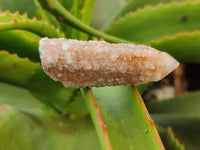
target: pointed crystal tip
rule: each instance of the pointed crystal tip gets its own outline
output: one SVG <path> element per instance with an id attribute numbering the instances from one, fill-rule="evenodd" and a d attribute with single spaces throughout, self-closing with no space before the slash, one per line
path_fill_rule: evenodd
<path id="1" fill-rule="evenodd" d="M 161 74 L 159 75 L 161 76 L 156 79 L 157 81 L 163 78 L 172 72 L 176 69 L 177 69 L 180 64 L 177 60 L 167 53 L 165 52 L 161 52 L 161 54 L 159 60 L 160 63 L 158 65 L 158 74 Z"/>

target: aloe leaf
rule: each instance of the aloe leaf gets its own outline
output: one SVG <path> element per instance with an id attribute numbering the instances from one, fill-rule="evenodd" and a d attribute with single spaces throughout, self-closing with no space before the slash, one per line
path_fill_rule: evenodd
<path id="1" fill-rule="evenodd" d="M 8 84 L 1 82 L 0 83 L 0 106 L 7 104 L 15 106 L 15 108 L 25 111 L 29 110 L 28 111 L 36 107 L 41 107 L 42 104 L 33 97 L 28 90 L 18 87 Z"/>
<path id="2" fill-rule="evenodd" d="M 74 0 L 73 6 L 71 10 L 71 14 L 78 19 L 82 19 L 80 18 L 82 17 L 81 10 L 83 6 L 83 0 Z M 70 26 L 68 29 L 68 33 L 69 31 L 68 36 L 69 37 L 73 39 L 79 39 L 80 33 L 80 31 Z"/>
<path id="3" fill-rule="evenodd" d="M 94 129 L 93 125 L 89 117 L 78 121 L 74 120 L 68 120 L 64 119 L 59 122 L 55 122 L 58 120 L 53 120 L 48 124 L 52 125 L 49 127 L 49 136 L 50 134 L 49 141 L 49 142 L 53 143 L 50 145 L 54 148 L 52 149 L 54 150 L 67 150 L 65 149 L 74 150 L 83 150 L 83 148 L 86 148 L 88 150 L 100 150 L 100 147 L 97 136 Z M 50 150 L 51 150 L 52 148 L 47 148 Z M 58 116 L 57 119 L 60 119 Z M 46 126 L 50 126 L 48 125 L 46 124 Z"/>
<path id="4" fill-rule="evenodd" d="M 40 37 L 32 33 L 25 31 L 15 30 L 11 30 L 13 31 L 6 31 L 0 32 L 0 49 L 9 51 L 11 53 L 16 53 L 21 57 L 29 57 L 30 60 L 35 62 L 39 62 L 40 61 L 39 56 L 38 48 Z"/>
<path id="5" fill-rule="evenodd" d="M 82 90 L 82 94 L 83 94 L 95 127 L 102 147 L 102 149 L 108 150 L 112 149 L 116 150 L 127 149 L 141 149 L 139 150 L 148 149 L 164 149 L 164 148 L 154 125 L 151 119 L 139 94 L 135 88 L 131 87 L 119 86 L 114 87 L 92 88 L 92 90 Z"/>
<path id="6" fill-rule="evenodd" d="M 71 12 L 72 15 L 80 20 L 84 23 L 88 25 L 90 25 L 92 15 L 95 2 L 95 0 L 85 0 L 87 1 L 79 0 L 75 0 Z M 71 32 L 67 34 L 69 38 L 83 40 L 88 40 L 89 36 L 89 35 L 78 30 L 72 27 L 71 27 L 69 28 L 68 29 L 68 33 L 69 31 Z"/>
<path id="7" fill-rule="evenodd" d="M 124 42 L 125 43 L 130 42 L 113 36 L 108 35 L 102 32 L 96 30 L 75 17 L 67 10 L 56 0 L 39 0 L 40 3 L 43 8 L 55 15 L 58 19 L 61 18 L 61 21 L 71 25 L 80 30 L 86 33 L 99 37 L 104 38 L 106 41 L 120 43 Z"/>
<path id="8" fill-rule="evenodd" d="M 37 108 L 32 112 L 28 112 L 30 113 L 20 111 L 10 106 L 5 105 L 0 107 L 0 149 L 7 150 L 12 150 L 10 149 L 19 150 L 42 150 L 46 149 L 51 150 L 64 150 L 68 149 L 73 150 L 81 150 L 85 147 L 87 147 L 87 150 L 93 150 L 95 149 L 100 150 L 98 141 L 91 122 L 90 118 L 85 118 L 81 120 L 74 120 L 58 116 L 52 112 L 46 111 L 41 108 Z"/>
<path id="9" fill-rule="evenodd" d="M 71 38 L 70 35 L 70 34 L 72 27 L 71 28 L 68 24 L 67 26 L 63 21 L 62 23 L 62 18 L 56 18 L 54 15 L 42 8 L 41 4 L 37 1 L 39 0 L 35 0 L 35 2 L 38 8 L 37 15 L 38 13 L 39 19 L 45 20 L 44 21 L 49 23 L 55 26 L 55 28 L 59 28 L 64 34 L 65 32 L 65 37 L 70 38 Z M 70 9 L 72 9 L 71 7 L 73 6 L 71 6 L 74 2 L 74 0 L 70 0 L 66 1 L 62 1 L 63 6 L 62 4 L 62 6 L 71 11 L 73 11 Z"/>
<path id="10" fill-rule="evenodd" d="M 43 20 L 44 21 L 49 23 L 53 25 L 57 28 L 61 28 L 61 25 L 59 21 L 50 13 L 42 8 L 42 7 L 38 1 L 39 0 L 34 0 L 37 7 L 37 16 L 38 18 Z"/>
<path id="11" fill-rule="evenodd" d="M 42 104 L 33 96 L 29 90 L 15 86 L 10 84 L 5 84 L 7 83 L 0 82 L 0 105 L 8 104 L 14 106 L 14 107 L 24 111 L 30 111 L 36 108 L 41 107 L 42 107 Z M 65 116 L 76 118 L 82 118 L 88 115 L 89 114 L 84 99 L 83 99 L 79 89 L 77 89 L 74 93 L 73 91 L 74 95 L 70 98 L 70 100 L 66 105 L 65 111 L 63 112 L 67 115 Z"/>
<path id="12" fill-rule="evenodd" d="M 60 4 L 61 3 L 63 7 L 64 5 L 64 8 L 70 11 L 71 11 L 72 8 L 74 3 L 74 0 L 66 0 L 68 1 L 64 0 L 58 0 Z"/>
<path id="13" fill-rule="evenodd" d="M 82 14 L 81 21 L 88 25 L 90 25 L 93 13 L 94 6 L 96 2 L 96 0 L 86 0 L 83 7 L 82 12 L 81 10 Z M 88 40 L 89 36 L 88 34 L 81 32 L 80 35 L 80 40 Z"/>
<path id="14" fill-rule="evenodd" d="M 6 52 L 2 51 L 0 53 L 0 81 L 1 81 L 18 86 L 24 88 L 29 89 L 34 96 L 35 96 L 42 102 L 53 108 L 59 112 L 64 112 L 66 105 L 70 99 L 73 94 L 73 91 L 76 89 L 70 88 L 64 88 L 64 87 L 61 83 L 57 82 L 54 81 L 47 76 L 44 72 L 40 64 L 33 63 L 31 62 L 27 59 L 22 59 L 18 57 L 16 56 L 18 55 L 11 55 Z"/>
<path id="15" fill-rule="evenodd" d="M 153 114 L 182 114 L 195 115 L 199 115 L 200 111 L 199 107 L 200 105 L 200 92 L 195 92 L 187 94 L 186 94 L 167 100 L 157 102 L 153 102 L 147 103 L 147 107 L 150 113 Z"/>
<path id="16" fill-rule="evenodd" d="M 43 37 L 45 36 L 53 38 L 54 37 L 56 38 L 60 37 L 64 37 L 64 35 L 58 30 L 57 30 L 49 24 L 45 24 L 44 22 L 36 20 L 36 18 L 30 19 L 27 18 L 27 14 L 23 15 L 23 16 L 18 14 L 20 13 L 16 12 L 15 14 L 12 14 L 8 11 L 0 15 L 0 23 L 1 21 L 0 27 L 0 31 L 2 31 L 18 29 L 26 30 L 34 33 L 38 35 Z"/>
<path id="17" fill-rule="evenodd" d="M 159 3 L 162 4 L 167 4 L 173 2 L 178 2 L 176 3 L 185 2 L 188 0 L 130 0 L 127 5 L 123 8 L 117 16 L 116 18 L 118 18 L 127 14 L 131 12 L 137 11 L 138 9 L 142 9 L 142 8 L 154 5 L 158 5 Z M 191 2 L 195 2 L 199 0 L 190 0 Z"/>
<path id="18" fill-rule="evenodd" d="M 29 13 L 30 18 L 31 17 L 35 16 L 36 8 L 35 3 L 34 5 L 34 0 L 19 0 L 21 1 L 13 0 L 0 0 L 0 9 L 3 11 L 9 10 L 13 12 L 18 11 L 22 12 L 23 13 L 27 13 L 25 12 Z"/>
<path id="19" fill-rule="evenodd" d="M 167 150 L 185 150 L 184 146 L 181 144 L 180 144 L 179 140 L 175 137 L 174 132 L 173 132 L 171 127 L 167 127 L 165 128 L 158 126 L 157 126 L 159 134 L 161 138 L 166 149 Z"/>
<path id="20" fill-rule="evenodd" d="M 0 107 L 0 131 L 1 129 L 0 136 L 0 149 L 9 150 L 13 149 L 17 150 L 21 150 L 25 149 L 28 150 L 32 149 L 32 146 L 35 150 L 37 147 L 38 149 L 40 144 L 35 142 L 37 138 L 41 137 L 44 135 L 43 134 L 38 132 L 38 130 L 39 128 L 34 127 L 38 124 L 35 121 L 35 126 L 32 127 L 32 130 L 30 124 L 33 123 L 34 120 L 27 120 L 27 119 L 24 114 L 19 112 L 12 107 L 11 107 L 7 105 L 4 105 Z M 33 143 L 34 145 L 35 143 L 35 148 L 34 147 Z"/>
<path id="21" fill-rule="evenodd" d="M 61 17 L 57 17 L 53 15 L 53 14 L 48 11 L 44 9 L 43 8 L 39 1 L 40 0 L 35 0 L 35 2 L 38 8 L 38 12 L 39 18 L 45 21 L 50 23 L 51 24 L 55 25 L 55 27 L 60 29 L 61 31 L 65 33 L 65 37 L 70 38 L 70 32 L 71 28 L 67 23 L 66 25 L 63 21 L 63 18 Z M 74 0 L 58 0 L 62 5 L 63 7 L 71 12 L 72 10 L 72 8 L 74 4 Z M 49 4 L 46 3 L 42 6 L 46 5 L 45 6 Z"/>
<path id="22" fill-rule="evenodd" d="M 200 63 L 200 51 L 199 53 L 200 46 L 199 42 L 200 38 L 200 32 L 198 31 L 194 31 L 196 32 L 188 33 L 190 32 L 178 33 L 177 35 L 173 36 L 170 37 L 166 36 L 162 39 L 157 41 L 152 41 L 147 45 L 150 45 L 155 48 L 160 50 L 165 51 L 169 53 L 174 56 L 178 60 L 181 62 Z"/>
<path id="23" fill-rule="evenodd" d="M 157 123 L 162 126 L 166 127 L 170 126 L 181 143 L 184 143 L 184 146 L 186 150 L 198 150 L 200 146 L 199 140 L 200 128 L 199 130 L 200 122 L 200 117 L 198 116 L 181 114 L 175 115 L 177 114 L 154 114 L 152 116 Z"/>
<path id="24" fill-rule="evenodd" d="M 140 43 L 148 43 L 152 40 L 159 40 L 163 38 L 165 36 L 173 36 L 178 33 L 181 32 L 186 32 L 184 31 L 192 32 L 199 29 L 200 9 L 199 11 L 200 3 L 200 2 L 187 2 L 185 3 L 173 3 L 166 5 L 160 5 L 152 7 L 147 7 L 143 9 L 128 15 L 115 22 L 105 30 L 106 33 L 121 38 L 131 41 L 137 42 Z"/>
<path id="25" fill-rule="evenodd" d="M 96 5 L 95 3 L 94 11 L 92 19 L 92 26 L 97 29 L 99 30 L 103 30 L 119 12 L 130 0 L 100 0 L 96 0 Z"/>
<path id="26" fill-rule="evenodd" d="M 87 116 L 89 113 L 85 102 L 81 94 L 80 89 L 77 89 L 74 93 L 70 100 L 66 106 L 65 110 L 65 114 L 69 114 L 68 115 L 73 117 L 74 118 L 81 118 Z"/>
<path id="27" fill-rule="evenodd" d="M 198 149 L 200 145 L 198 141 L 200 132 L 199 128 L 200 124 L 200 118 L 199 114 L 200 112 L 199 108 L 200 102 L 199 100 L 200 96 L 200 92 L 195 92 L 193 93 L 187 94 L 180 96 L 176 97 L 176 98 L 159 102 L 152 102 L 147 104 L 147 107 L 153 117 L 158 124 L 165 127 L 170 126 L 174 132 L 176 136 L 180 141 L 182 143 L 184 143 L 185 148 L 191 150 L 196 150 Z"/>

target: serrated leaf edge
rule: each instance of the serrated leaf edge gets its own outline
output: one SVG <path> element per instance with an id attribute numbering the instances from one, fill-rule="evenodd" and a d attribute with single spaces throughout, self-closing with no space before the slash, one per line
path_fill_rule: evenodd
<path id="1" fill-rule="evenodd" d="M 200 34 L 200 30 L 195 30 L 194 32 L 190 32 L 186 31 L 182 33 L 180 32 L 173 36 L 164 36 L 162 39 L 158 40 L 153 40 L 146 45 L 151 45 L 157 43 L 164 42 L 162 41 L 172 39 L 182 36 L 191 35 Z"/>
<path id="2" fill-rule="evenodd" d="M 13 13 L 11 13 L 8 9 L 7 11 L 0 13 L 0 16 L 9 16 L 13 17 L 13 20 L 9 22 L 7 22 L 4 24 L 9 23 L 16 23 L 26 21 L 37 21 L 39 23 L 43 23 L 45 25 L 50 27 L 57 32 L 58 35 L 60 35 L 60 37 L 65 37 L 64 32 L 61 32 L 59 28 L 55 28 L 55 25 L 48 23 L 50 22 L 45 22 L 45 21 L 41 19 L 42 20 L 38 20 L 36 16 L 35 16 L 32 18 L 28 18 L 28 13 L 25 13 L 21 15 L 19 11 L 17 11 Z M 18 16 L 23 17 L 24 17 L 24 20 L 18 19 L 17 18 Z"/>
<path id="3" fill-rule="evenodd" d="M 149 9 L 156 9 L 160 7 L 168 7 L 173 5 L 177 5 L 181 6 L 179 5 L 191 4 L 195 4 L 200 3 L 200 0 L 196 1 L 196 2 L 188 0 L 184 2 L 179 2 L 173 1 L 169 3 L 165 4 L 164 4 L 161 2 L 160 2 L 156 5 L 146 5 L 142 8 L 137 8 L 137 11 L 130 11 L 124 14 L 124 16 L 119 16 L 118 19 L 115 20 L 110 24 L 115 25 L 116 25 L 125 20 L 132 15 L 134 15 L 138 13 L 143 11 L 147 11 Z M 109 25 L 104 31 L 108 30 L 110 27 Z"/>
<path id="4" fill-rule="evenodd" d="M 154 133 L 158 143 L 160 146 L 161 150 L 165 150 L 164 146 L 161 140 L 156 128 L 152 119 L 150 116 L 144 103 L 143 100 L 142 100 L 140 95 L 135 87 L 136 86 L 132 86 L 133 89 L 136 94 L 137 97 L 142 107 L 144 112 L 147 119 L 151 125 L 153 129 Z"/>
<path id="5" fill-rule="evenodd" d="M 6 54 L 14 57 L 17 58 L 21 59 L 23 61 L 29 61 L 34 65 L 40 66 L 42 65 L 38 62 L 33 62 L 27 57 L 23 57 L 23 58 L 18 56 L 16 53 L 14 53 L 12 54 L 5 50 L 0 50 L 0 54 Z"/>

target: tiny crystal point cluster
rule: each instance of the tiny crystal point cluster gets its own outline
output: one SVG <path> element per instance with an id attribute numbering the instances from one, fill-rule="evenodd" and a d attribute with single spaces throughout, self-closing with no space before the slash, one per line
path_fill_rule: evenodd
<path id="1" fill-rule="evenodd" d="M 117 85 L 133 85 L 142 84 L 154 81 L 157 81 L 161 79 L 177 68 L 179 64 L 175 59 L 165 52 L 161 52 L 155 49 L 148 46 L 141 45 L 127 44 L 111 44 L 107 42 L 103 41 L 81 41 L 61 38 L 57 39 L 52 39 L 44 38 L 40 40 L 40 44 L 39 48 L 42 66 L 44 70 L 49 76 L 55 80 L 61 81 L 65 87 L 76 87 L 74 88 L 89 87 L 114 86 Z"/>

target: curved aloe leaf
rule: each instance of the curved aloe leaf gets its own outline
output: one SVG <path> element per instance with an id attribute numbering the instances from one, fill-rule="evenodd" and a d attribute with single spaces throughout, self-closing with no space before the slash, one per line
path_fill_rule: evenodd
<path id="1" fill-rule="evenodd" d="M 175 58 L 181 62 L 200 63 L 200 42 L 199 44 L 200 36 L 200 32 L 198 31 L 197 31 L 190 33 L 186 32 L 182 33 L 178 33 L 177 35 L 170 37 L 166 36 L 162 39 L 157 41 L 152 41 L 147 45 L 150 45 L 155 48 L 160 50 L 165 51 L 169 53 L 174 56 Z"/>
<path id="2" fill-rule="evenodd" d="M 39 64 L 33 63 L 31 62 L 27 59 L 21 59 L 15 55 L 10 55 L 6 52 L 1 50 L 0 55 L 0 81 L 16 85 L 17 86 L 25 88 L 30 90 L 33 95 L 37 97 L 40 101 L 50 106 L 59 112 L 64 112 L 67 103 L 69 102 L 74 90 L 73 88 L 64 88 L 62 84 L 54 81 L 49 78 L 44 72 Z"/>
<path id="3" fill-rule="evenodd" d="M 72 8 L 74 3 L 74 0 L 66 0 L 68 1 L 64 0 L 58 0 L 62 5 L 62 6 L 66 7 L 64 8 L 70 11 L 71 11 Z"/>
<path id="4" fill-rule="evenodd" d="M 158 130 L 162 140 L 166 148 L 166 149 L 173 150 L 185 150 L 184 146 L 182 145 L 184 144 L 180 144 L 179 140 L 174 136 L 174 132 L 173 132 L 171 127 L 164 128 L 162 127 L 158 127 Z"/>
<path id="5" fill-rule="evenodd" d="M 172 99 L 156 102 L 152 102 L 147 104 L 147 107 L 150 113 L 153 114 L 182 114 L 195 115 L 199 115 L 200 113 L 200 108 L 199 110 L 200 102 L 200 92 L 196 92 L 188 94 L 187 94 L 176 97 Z"/>
<path id="6" fill-rule="evenodd" d="M 12 85 L 1 82 L 0 83 L 0 105 L 8 104 L 14 106 L 19 109 L 25 111 L 29 111 L 27 112 L 34 110 L 35 108 L 42 107 L 42 104 L 33 96 L 29 90 Z M 77 90 L 73 93 L 75 94 L 70 98 L 70 102 L 68 102 L 66 106 L 65 111 L 66 116 L 71 117 L 72 117 L 75 119 L 83 118 L 89 114 L 85 103 L 79 90 Z"/>
<path id="7" fill-rule="evenodd" d="M 100 150 L 98 141 L 91 122 L 90 118 L 85 118 L 81 120 L 73 120 L 58 116 L 51 112 L 44 111 L 44 108 L 36 108 L 34 112 L 29 113 L 20 111 L 10 106 L 5 105 L 0 107 L 0 149 L 7 150 L 12 150 L 10 149 L 19 150 L 42 150 L 46 149 L 51 150 L 64 150 L 68 149 L 73 150 L 82 150 L 83 147 L 87 147 L 87 150 Z"/>
<path id="8" fill-rule="evenodd" d="M 41 130 L 40 127 L 40 122 L 37 121 L 39 120 L 34 120 L 34 118 L 31 119 L 27 118 L 26 114 L 24 114 L 18 111 L 12 107 L 7 105 L 4 105 L 0 107 L 0 131 L 1 129 L 0 136 L 1 145 L 0 143 L 0 149 L 9 150 L 13 149 L 18 150 L 23 150 L 40 149 L 42 145 L 38 140 L 38 138 L 42 138 L 43 137 L 45 145 L 47 144 L 45 138 L 44 140 L 44 136 L 45 136 L 43 132 L 38 132 Z"/>
<path id="9" fill-rule="evenodd" d="M 30 18 L 31 17 L 35 16 L 36 8 L 35 3 L 34 5 L 34 0 L 20 0 L 20 2 L 15 0 L 0 0 L 0 9 L 3 11 L 9 10 L 13 12 L 18 11 L 22 12 L 23 13 L 27 13 L 25 12 L 29 13 Z"/>
<path id="10" fill-rule="evenodd" d="M 82 16 L 81 21 L 88 25 L 92 24 L 91 23 L 92 15 L 93 15 L 93 11 L 96 0 L 89 0 L 85 1 L 83 8 L 81 12 L 82 12 Z M 80 35 L 80 40 L 88 40 L 89 36 L 88 34 L 81 32 Z"/>
<path id="11" fill-rule="evenodd" d="M 200 116 L 188 115 L 182 114 L 184 115 L 178 114 L 179 115 L 173 114 L 154 114 L 152 116 L 157 123 L 162 126 L 166 127 L 170 126 L 181 143 L 184 143 L 184 146 L 186 150 L 198 150 L 200 146 L 199 140 L 200 128 L 199 130 L 200 122 Z"/>
<path id="12" fill-rule="evenodd" d="M 26 30 L 34 33 L 38 35 L 43 37 L 45 36 L 53 38 L 60 37 L 64 37 L 64 36 L 60 31 L 55 29 L 55 28 L 48 24 L 45 24 L 44 22 L 36 20 L 36 18 L 30 19 L 27 18 L 27 14 L 26 14 L 22 16 L 17 12 L 14 14 L 12 14 L 8 11 L 0 15 L 0 31 L 2 31 L 18 29 Z"/>
<path id="13" fill-rule="evenodd" d="M 151 119 L 139 94 L 135 88 L 131 87 L 118 86 L 115 87 L 92 88 L 92 91 L 82 90 L 87 105 L 94 123 L 102 148 L 106 150 L 136 149 L 144 150 L 148 148 L 149 149 L 159 150 L 164 148 L 154 125 Z"/>
<path id="14" fill-rule="evenodd" d="M 10 52 L 11 53 L 16 53 L 21 57 L 30 57 L 28 58 L 32 61 L 39 62 L 39 60 L 40 62 L 38 49 L 40 37 L 32 33 L 25 31 L 17 30 L 13 30 L 11 31 L 6 31 L 0 32 L 0 49 L 2 50 L 6 50 Z"/>
<path id="15" fill-rule="evenodd" d="M 85 102 L 81 94 L 80 89 L 77 89 L 74 93 L 70 100 L 70 102 L 66 105 L 65 112 L 66 113 L 70 116 L 73 116 L 73 118 L 81 118 L 87 116 L 89 113 Z"/>
<path id="16" fill-rule="evenodd" d="M 75 0 L 71 12 L 72 15 L 80 20 L 84 23 L 88 25 L 90 25 L 92 15 L 95 2 L 95 0 L 88 0 L 84 2 L 83 0 Z M 69 38 L 83 40 L 88 40 L 89 36 L 89 35 L 80 31 L 79 30 L 72 27 L 68 27 L 68 33 L 67 35 Z"/>
<path id="17" fill-rule="evenodd" d="M 182 143 L 184 143 L 185 148 L 191 150 L 198 150 L 198 149 L 200 145 L 198 141 L 200 132 L 199 128 L 200 124 L 200 112 L 199 108 L 200 104 L 199 98 L 200 100 L 200 92 L 194 92 L 196 93 L 192 93 L 176 97 L 176 98 L 159 102 L 155 102 L 149 103 L 147 105 L 148 110 L 150 111 L 153 117 L 158 124 L 162 126 L 170 126 L 174 132 L 176 136 L 180 141 Z"/>
<path id="18" fill-rule="evenodd" d="M 28 90 L 18 87 L 1 82 L 0 83 L 0 106 L 7 104 L 15 106 L 15 108 L 26 111 L 28 111 L 34 108 L 41 107 L 42 104 L 33 97 Z"/>
<path id="19" fill-rule="evenodd" d="M 128 4 L 123 8 L 117 16 L 116 18 L 123 16 L 131 12 L 137 11 L 139 9 L 143 9 L 141 8 L 148 7 L 154 5 L 158 5 L 159 3 L 162 4 L 167 4 L 173 2 L 178 2 L 176 3 L 185 2 L 189 0 L 131 0 L 130 0 Z M 197 0 L 190 0 L 192 2 L 199 1 Z"/>
<path id="20" fill-rule="evenodd" d="M 61 28 L 61 24 L 60 23 L 52 14 L 47 11 L 43 9 L 42 8 L 42 7 L 38 1 L 39 0 L 35 0 L 35 1 L 37 8 L 37 16 L 38 18 L 43 20 L 44 21 L 49 23 L 53 25 L 57 28 Z"/>
<path id="21" fill-rule="evenodd" d="M 200 12 L 199 8 L 200 6 L 200 2 L 187 2 L 185 3 L 173 3 L 166 5 L 160 5 L 152 7 L 148 7 L 128 15 L 118 21 L 114 22 L 113 23 L 112 25 L 105 30 L 106 33 L 115 36 L 128 40 L 141 43 L 148 43 L 152 40 L 159 40 L 163 38 L 165 36 L 173 36 L 178 33 L 186 31 L 191 32 L 200 29 L 200 21 L 199 23 L 200 16 Z"/>
<path id="22" fill-rule="evenodd" d="M 38 11 L 37 11 L 39 19 L 45 20 L 44 21 L 49 23 L 55 26 L 55 28 L 59 28 L 64 34 L 65 32 L 65 37 L 70 38 L 72 38 L 68 35 L 70 35 L 70 29 L 71 27 L 60 21 L 59 20 L 59 19 L 54 16 L 54 15 L 42 8 L 41 4 L 37 1 L 39 0 L 35 0 L 36 6 L 37 4 Z M 70 1 L 71 2 L 75 1 L 73 0 L 68 0 L 67 3 L 63 1 L 62 3 L 64 7 L 66 7 L 72 11 L 71 8 L 70 4 L 71 5 Z"/>
<path id="23" fill-rule="evenodd" d="M 82 15 L 81 12 L 81 8 L 82 10 L 84 3 L 83 5 L 83 0 L 74 0 L 74 2 L 73 6 L 71 10 L 71 14 L 78 19 L 81 20 Z M 79 39 L 80 37 L 80 31 L 70 26 L 68 28 L 68 32 L 67 36 L 73 39 Z"/>
<path id="24" fill-rule="evenodd" d="M 26 118 L 24 114 L 20 113 L 12 107 L 11 107 L 7 105 L 2 105 L 4 106 L 0 106 L 0 127 L 1 131 L 0 134 L 0 138 L 1 142 L 0 147 L 2 149 L 8 150 L 13 149 L 19 150 L 20 149 L 31 149 L 32 145 L 34 142 L 35 138 L 39 137 L 36 131 L 37 130 L 31 130 L 33 131 L 32 134 L 35 135 L 31 137 L 30 135 L 31 129 L 28 125 L 30 123 L 26 122 Z"/>
<path id="25" fill-rule="evenodd" d="M 162 140 L 164 145 L 167 150 L 185 150 L 184 146 L 181 144 L 180 143 L 178 139 L 174 136 L 174 131 L 173 133 L 172 128 L 169 127 L 165 128 L 158 126 L 157 126 L 159 134 Z"/>
<path id="26" fill-rule="evenodd" d="M 113 36 L 108 35 L 102 32 L 96 30 L 75 17 L 67 10 L 56 0 L 39 0 L 40 3 L 42 7 L 48 11 L 49 11 L 55 15 L 59 20 L 59 17 L 61 21 L 71 25 L 80 30 L 86 33 L 99 37 L 103 38 L 107 41 L 112 42 L 116 42 L 123 43 L 121 42 L 127 43 L 128 41 L 121 39 L 118 38 Z"/>

